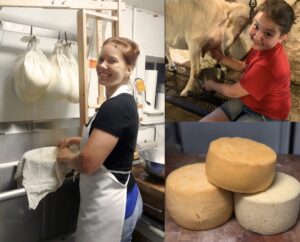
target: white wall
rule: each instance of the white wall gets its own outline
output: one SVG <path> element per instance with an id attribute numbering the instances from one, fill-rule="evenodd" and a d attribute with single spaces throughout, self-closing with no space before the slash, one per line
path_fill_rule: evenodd
<path id="1" fill-rule="evenodd" d="M 158 124 L 154 125 L 149 125 L 141 126 L 138 133 L 137 143 L 141 146 L 143 146 L 143 144 L 152 143 L 157 145 L 158 146 L 165 146 L 165 125 L 163 124 Z"/>
<path id="2" fill-rule="evenodd" d="M 141 9 L 128 6 L 123 13 L 122 18 L 122 24 L 123 28 L 121 32 L 121 36 L 127 37 L 132 39 L 139 44 L 140 51 L 140 55 L 138 59 L 136 69 L 132 76 L 132 80 L 137 77 L 145 79 L 145 66 L 146 56 L 152 56 L 164 58 L 164 16 L 149 12 Z M 163 3 L 162 6 L 163 9 Z"/>
<path id="3" fill-rule="evenodd" d="M 7 122 L 29 120 L 44 120 L 62 118 L 74 118 L 79 117 L 79 105 L 64 100 L 60 101 L 52 101 L 46 98 L 42 98 L 36 102 L 28 104 L 20 101 L 17 97 L 13 88 L 14 68 L 14 62 L 19 54 L 23 53 L 26 48 L 26 44 L 21 42 L 20 38 L 26 34 L 5 31 L 3 41 L 0 45 L 0 81 L 1 85 L 0 92 L 0 122 Z M 164 25 L 163 16 L 153 14 L 140 10 L 134 11 L 133 7 L 127 7 L 122 13 L 122 26 L 121 35 L 129 38 L 133 38 L 139 44 L 142 54 L 138 64 L 138 68 L 143 74 L 144 64 L 144 56 L 148 55 L 164 57 Z M 3 8 L 0 10 L 1 20 L 20 23 L 57 30 L 66 30 L 72 35 L 76 35 L 77 30 L 76 21 L 76 11 L 70 10 L 54 10 L 23 8 Z M 38 36 L 40 39 L 40 48 L 49 58 L 56 42 L 56 37 L 46 38 Z M 91 80 L 90 90 L 93 92 L 90 99 L 93 103 L 96 98 L 96 92 L 97 78 L 94 68 L 89 73 Z M 105 34 L 107 38 L 111 31 L 107 24 Z M 93 58 L 97 57 L 94 47 L 90 56 Z M 135 72 L 133 78 L 138 75 Z"/>

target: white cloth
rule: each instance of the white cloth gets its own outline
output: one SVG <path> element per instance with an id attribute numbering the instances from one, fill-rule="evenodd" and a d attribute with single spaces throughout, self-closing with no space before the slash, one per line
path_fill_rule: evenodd
<path id="1" fill-rule="evenodd" d="M 23 155 L 22 159 L 19 163 L 16 171 L 15 178 L 20 186 L 23 185 L 27 193 L 27 196 L 30 209 L 35 209 L 38 205 L 41 199 L 49 193 L 57 190 L 62 184 L 66 175 L 72 170 L 67 165 L 56 162 L 57 148 L 55 147 L 44 147 L 42 148 L 36 149 L 28 151 Z"/>
<path id="2" fill-rule="evenodd" d="M 100 242 L 98 241 L 120 242 L 121 240 L 124 222 L 126 205 L 127 185 L 129 177 L 125 185 L 119 182 L 112 173 L 103 166 L 102 166 L 90 175 L 80 174 L 80 192 L 81 198 L 76 235 L 76 242 Z M 86 144 L 90 127 L 95 115 L 89 123 L 88 127 L 84 127 L 83 131 L 81 147 Z M 123 93 L 129 93 L 127 84 L 118 88 L 111 97 L 111 98 Z"/>

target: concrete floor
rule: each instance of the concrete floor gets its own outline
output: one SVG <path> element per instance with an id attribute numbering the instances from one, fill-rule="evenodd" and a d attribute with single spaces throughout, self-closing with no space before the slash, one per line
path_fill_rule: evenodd
<path id="1" fill-rule="evenodd" d="M 200 120 L 202 116 L 197 115 L 193 113 L 187 111 L 179 107 L 166 102 L 165 105 L 165 114 L 166 122 L 196 122 Z"/>

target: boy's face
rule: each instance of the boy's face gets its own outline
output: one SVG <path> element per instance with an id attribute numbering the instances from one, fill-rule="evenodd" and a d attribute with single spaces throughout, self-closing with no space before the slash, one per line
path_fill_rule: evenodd
<path id="1" fill-rule="evenodd" d="M 252 41 L 252 48 L 259 51 L 267 50 L 273 48 L 277 43 L 281 43 L 287 37 L 286 34 L 282 35 L 281 36 L 281 31 L 279 26 L 263 12 L 258 12 L 254 18 L 253 22 L 249 29 L 249 34 Z"/>

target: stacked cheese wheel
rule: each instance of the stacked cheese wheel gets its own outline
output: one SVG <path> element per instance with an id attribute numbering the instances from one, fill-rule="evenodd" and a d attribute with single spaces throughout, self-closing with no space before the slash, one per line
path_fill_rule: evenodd
<path id="1" fill-rule="evenodd" d="M 298 217 L 300 186 L 298 181 L 294 178 L 286 174 L 279 172 L 277 172 L 274 180 L 271 186 L 264 191 L 253 194 L 243 194 L 235 193 L 235 214 L 238 221 L 243 227 L 254 232 L 266 235 L 272 235 L 286 231 L 294 225 Z"/>
<path id="2" fill-rule="evenodd" d="M 200 171 L 195 167 L 191 168 L 185 167 L 179 169 L 170 174 L 167 179 L 166 188 L 166 206 L 172 218 L 180 225 L 186 228 L 199 230 L 217 227 L 229 219 L 231 212 L 230 200 L 218 199 L 216 196 L 216 191 L 222 191 L 222 195 L 231 192 L 235 192 L 234 197 L 234 209 L 238 222 L 246 229 L 262 234 L 271 235 L 283 232 L 292 227 L 296 222 L 299 210 L 300 190 L 300 184 L 296 179 L 288 175 L 275 171 L 276 163 L 276 154 L 272 149 L 265 145 L 248 139 L 235 137 L 236 138 L 220 138 L 212 142 L 209 147 L 206 160 L 206 164 L 201 166 L 207 171 Z M 205 226 L 204 221 L 213 221 L 210 226 Z M 220 206 L 225 210 L 220 210 Z M 193 225 L 198 222 L 198 226 Z"/>
<path id="3" fill-rule="evenodd" d="M 206 170 L 209 181 L 219 187 L 235 192 L 239 192 L 252 193 L 264 190 L 270 186 L 275 174 L 276 158 L 276 154 L 272 149 L 265 145 L 248 139 L 235 137 L 233 138 L 220 138 L 210 143 L 206 160 Z"/>
<path id="4" fill-rule="evenodd" d="M 235 192 L 240 192 L 234 194 L 235 202 L 235 212 L 238 222 L 247 229 L 261 234 L 272 235 L 286 231 L 294 225 L 298 216 L 299 209 L 300 189 L 299 182 L 294 178 L 288 175 L 281 173 L 275 171 L 276 159 L 276 154 L 272 149 L 265 145 L 248 139 L 234 137 L 236 138 L 221 138 L 214 141 L 210 144 L 206 160 L 206 169 L 208 180 L 217 186 Z"/>
<path id="5" fill-rule="evenodd" d="M 233 194 L 230 192 L 217 187 L 212 184 L 206 179 L 205 170 L 205 165 L 199 163 L 182 167 L 176 170 L 169 175 L 166 182 L 166 206 L 171 216 L 175 221 L 176 223 L 185 228 L 193 230 L 203 230 L 216 227 L 226 222 L 230 217 L 233 211 Z"/>

